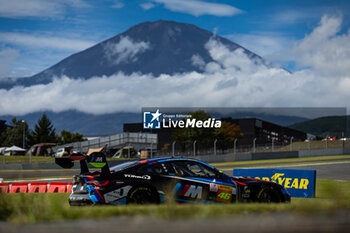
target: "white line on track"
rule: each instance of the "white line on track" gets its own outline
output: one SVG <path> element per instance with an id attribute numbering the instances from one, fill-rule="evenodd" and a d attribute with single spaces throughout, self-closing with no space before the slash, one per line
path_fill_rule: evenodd
<path id="1" fill-rule="evenodd" d="M 3 183 L 9 183 L 24 182 L 33 182 L 48 181 L 56 181 L 60 180 L 58 181 L 65 180 L 72 180 L 72 178 L 46 178 L 42 179 L 38 179 L 22 180 L 17 180 L 3 181 Z"/>

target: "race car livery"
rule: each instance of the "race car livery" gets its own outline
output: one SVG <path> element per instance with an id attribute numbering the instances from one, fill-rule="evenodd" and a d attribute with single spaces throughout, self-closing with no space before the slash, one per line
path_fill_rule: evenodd
<path id="1" fill-rule="evenodd" d="M 69 198 L 70 205 L 106 204 L 115 205 L 155 203 L 153 204 L 163 203 L 167 201 L 174 201 L 180 203 L 221 203 L 244 202 L 290 202 L 290 196 L 282 186 L 275 183 L 256 179 L 246 178 L 230 177 L 225 174 L 214 167 L 198 160 L 178 157 L 169 157 L 140 160 L 128 161 L 110 168 L 103 153 L 94 153 L 90 156 L 76 155 L 72 155 L 67 158 L 56 158 L 56 163 L 65 168 L 69 168 L 73 166 L 73 160 L 80 160 L 81 174 L 73 177 L 73 184 L 72 193 Z M 86 161 L 96 167 L 101 168 L 101 171 L 96 171 L 90 172 Z"/>

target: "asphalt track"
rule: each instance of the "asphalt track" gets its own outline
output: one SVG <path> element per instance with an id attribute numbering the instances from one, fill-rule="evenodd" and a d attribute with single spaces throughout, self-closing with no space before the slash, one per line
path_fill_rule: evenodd
<path id="1" fill-rule="evenodd" d="M 350 180 L 350 158 L 344 158 L 340 159 L 326 159 L 328 160 L 317 159 L 309 161 L 301 161 L 285 162 L 284 163 L 282 159 L 281 162 L 265 163 L 251 163 L 247 164 L 227 165 L 223 164 L 216 167 L 220 169 L 225 172 L 226 175 L 232 176 L 234 168 L 252 168 L 256 167 L 273 168 L 302 169 L 316 170 L 317 178 L 318 179 L 345 180 Z M 78 169 L 71 170 L 67 169 L 58 169 L 52 170 L 46 169 L 48 170 L 44 170 L 4 171 L 6 170 L 0 171 L 0 178 L 7 179 L 20 179 L 37 178 L 60 177 L 72 177 L 72 176 L 80 173 Z"/>

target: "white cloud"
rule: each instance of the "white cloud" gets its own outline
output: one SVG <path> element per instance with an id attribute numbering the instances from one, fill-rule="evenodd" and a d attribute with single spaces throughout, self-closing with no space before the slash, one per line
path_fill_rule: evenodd
<path id="1" fill-rule="evenodd" d="M 297 43 L 291 51 L 291 56 L 301 68 L 307 66 L 312 67 L 313 70 L 319 74 L 332 75 L 335 77 L 350 75 L 350 30 L 345 34 L 338 35 L 340 31 L 342 22 L 342 17 L 332 17 L 326 15 L 322 17 L 319 27 L 318 25 L 312 32 L 303 39 Z"/>
<path id="2" fill-rule="evenodd" d="M 139 6 L 145 10 L 149 10 L 155 7 L 155 4 L 151 3 L 152 2 L 149 2 L 145 3 L 139 4 L 141 5 Z"/>
<path id="3" fill-rule="evenodd" d="M 29 0 L 31 1 L 25 0 L 0 0 L 0 17 L 13 18 L 33 17 L 42 18 L 55 18 L 63 16 L 67 8 L 73 7 L 77 8 L 81 8 L 90 7 L 87 3 L 82 0 L 64 0 L 58 1 L 36 0 Z"/>
<path id="4" fill-rule="evenodd" d="M 191 59 L 192 65 L 196 66 L 201 69 L 203 69 L 206 64 L 205 63 L 205 62 L 201 56 L 197 54 L 196 54 L 192 56 Z"/>
<path id="5" fill-rule="evenodd" d="M 312 19 L 319 17 L 319 13 L 316 8 L 312 8 L 313 11 L 304 8 L 302 9 L 295 9 L 280 11 L 278 13 L 274 14 L 270 17 L 272 24 L 285 25 L 290 25 L 295 24 L 301 22 L 305 22 L 305 20 Z"/>
<path id="6" fill-rule="evenodd" d="M 24 46 L 32 48 L 51 48 L 60 50 L 79 51 L 90 47 L 95 44 L 95 42 L 76 39 L 72 39 L 60 37 L 45 36 L 19 33 L 4 32 L 0 32 L 0 41 L 7 44 L 15 45 Z"/>
<path id="7" fill-rule="evenodd" d="M 117 1 L 113 4 L 112 8 L 119 9 L 124 7 L 126 5 L 124 3 Z"/>
<path id="8" fill-rule="evenodd" d="M 347 34 L 339 35 L 334 34 L 337 30 L 330 33 L 325 28 L 338 26 L 336 18 L 325 17 L 321 20 L 321 25 L 297 44 L 295 48 L 301 48 L 305 51 L 317 51 L 316 47 L 320 49 L 318 56 L 328 58 L 328 64 L 321 68 L 317 65 L 296 72 L 292 74 L 278 68 L 270 68 L 249 59 L 241 49 L 231 51 L 221 43 L 212 38 L 205 46 L 214 61 L 203 65 L 204 73 L 193 72 L 155 77 L 150 74 L 142 74 L 136 73 L 129 75 L 121 73 L 107 77 L 97 77 L 87 80 L 76 80 L 65 77 L 56 78 L 51 84 L 26 87 L 16 87 L 9 90 L 0 90 L 1 101 L 0 102 L 0 115 L 7 114 L 18 115 L 42 110 L 61 111 L 73 109 L 89 113 L 99 114 L 126 111 L 139 111 L 142 106 L 202 107 L 306 107 L 350 107 L 350 74 L 347 67 L 338 65 L 349 60 L 349 56 L 344 52 L 348 51 Z M 324 48 L 319 48 L 320 45 L 333 47 L 337 46 L 335 55 Z M 318 43 L 306 43 L 317 33 L 324 39 L 317 38 Z M 315 64 L 313 54 L 310 60 L 310 64 Z M 333 65 L 339 68 L 341 72 L 333 69 Z M 124 44 L 129 44 L 128 40 L 125 39 Z M 125 54 L 134 54 L 132 51 Z M 122 49 L 117 51 L 129 51 Z M 124 45 L 123 49 L 129 47 Z"/>
<path id="9" fill-rule="evenodd" d="M 241 48 L 232 51 L 214 38 L 211 38 L 206 44 L 205 46 L 211 56 L 216 62 L 220 66 L 216 66 L 221 69 L 223 68 L 235 72 L 235 70 L 243 72 L 248 73 L 256 72 L 256 69 L 259 68 L 259 60 L 253 60 L 253 61 L 249 58 L 247 56 Z M 210 67 L 212 73 L 212 67 Z"/>
<path id="10" fill-rule="evenodd" d="M 164 4 L 164 7 L 172 11 L 185 13 L 190 14 L 196 16 L 206 15 L 225 16 L 231 16 L 237 14 L 242 13 L 242 11 L 230 5 L 218 3 L 212 3 L 200 0 L 152 0 L 155 2 L 159 3 Z"/>
<path id="11" fill-rule="evenodd" d="M 150 44 L 151 43 L 142 41 L 140 42 L 135 42 L 130 38 L 126 36 L 127 37 L 120 37 L 120 40 L 116 43 L 109 43 L 105 46 L 104 51 L 105 49 L 106 58 L 110 61 L 115 64 L 118 64 L 122 62 L 133 62 L 137 61 L 137 54 L 142 53 L 147 50 L 150 49 Z"/>
<path id="12" fill-rule="evenodd" d="M 16 59 L 19 55 L 19 53 L 17 50 L 11 49 L 2 49 L 4 50 L 0 50 L 0 79 L 3 78 L 9 77 L 11 72 L 11 67 Z"/>

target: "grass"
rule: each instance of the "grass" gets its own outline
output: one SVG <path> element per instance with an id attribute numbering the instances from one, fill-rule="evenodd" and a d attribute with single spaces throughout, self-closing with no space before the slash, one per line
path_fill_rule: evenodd
<path id="1" fill-rule="evenodd" d="M 349 141 L 334 140 L 334 141 L 320 141 L 300 142 L 294 142 L 292 143 L 292 147 L 293 151 L 306 150 L 313 150 L 326 149 L 326 147 L 329 149 L 333 149 L 342 148 L 343 146 L 347 148 L 349 147 L 350 143 Z M 277 151 L 290 151 L 290 145 L 289 145 L 276 150 Z M 327 146 L 326 144 L 327 142 Z"/>
<path id="2" fill-rule="evenodd" d="M 305 213 L 320 213 L 331 214 L 339 210 L 350 211 L 350 181 L 340 181 L 318 180 L 316 194 L 317 198 L 311 199 L 293 198 L 291 204 L 262 204 L 256 203 L 212 204 L 208 205 L 194 204 L 186 204 L 182 205 L 170 203 L 161 205 L 125 206 L 98 206 L 76 207 L 69 207 L 67 199 L 70 194 L 59 194 L 55 193 L 49 194 L 34 194 L 0 194 L 0 220 L 16 223 L 25 223 L 51 221 L 68 220 L 87 218 L 104 218 L 114 216 L 144 216 L 156 218 L 196 218 L 225 217 L 238 214 L 244 214 L 274 212 L 280 213 L 284 212 Z"/>

